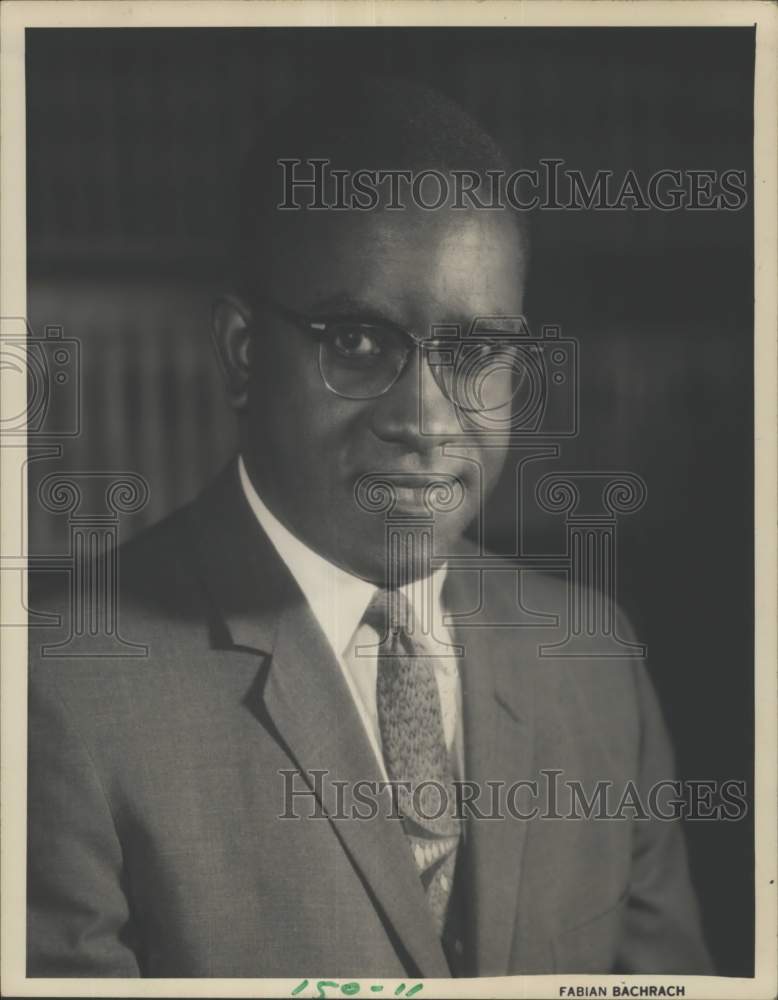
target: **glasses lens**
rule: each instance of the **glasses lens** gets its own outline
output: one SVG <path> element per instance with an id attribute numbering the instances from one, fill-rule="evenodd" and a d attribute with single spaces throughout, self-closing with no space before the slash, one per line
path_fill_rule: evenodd
<path id="1" fill-rule="evenodd" d="M 429 355 L 429 362 L 437 382 L 444 394 L 461 410 L 481 413 L 501 411 L 506 415 L 511 411 L 529 381 L 535 382 L 532 356 L 524 347 L 506 339 L 480 337 L 476 340 L 453 342 L 450 347 L 437 346 Z"/>
<path id="2" fill-rule="evenodd" d="M 533 352 L 512 337 L 498 334 L 471 339 L 443 338 L 421 343 L 421 347 L 439 388 L 452 403 L 463 411 L 493 415 L 496 420 L 508 419 L 517 405 L 523 409 L 523 397 L 538 383 L 537 360 Z M 393 385 L 403 370 L 410 350 L 415 347 L 402 332 L 394 328 L 351 321 L 329 321 L 320 343 L 319 361 L 322 378 L 332 392 L 347 399 L 369 399 L 382 395 Z"/>
<path id="3" fill-rule="evenodd" d="M 322 378 L 331 391 L 343 397 L 351 399 L 367 399 L 380 395 L 392 385 L 402 370 L 409 348 L 407 341 L 399 331 L 384 327 L 354 322 L 327 323 L 327 329 L 321 340 L 319 359 Z"/>

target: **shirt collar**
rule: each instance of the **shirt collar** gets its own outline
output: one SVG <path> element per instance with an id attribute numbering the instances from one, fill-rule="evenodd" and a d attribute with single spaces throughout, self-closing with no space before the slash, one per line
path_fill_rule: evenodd
<path id="1" fill-rule="evenodd" d="M 263 503 L 248 475 L 243 458 L 239 455 L 238 464 L 240 481 L 247 500 L 260 525 L 297 582 L 335 654 L 341 659 L 349 646 L 376 589 L 375 585 L 346 571 L 322 557 L 289 531 Z M 445 564 L 431 575 L 433 617 L 440 622 L 442 616 L 441 593 L 446 573 Z M 417 608 L 420 603 L 420 589 L 427 581 L 415 581 L 400 588 L 412 605 Z"/>

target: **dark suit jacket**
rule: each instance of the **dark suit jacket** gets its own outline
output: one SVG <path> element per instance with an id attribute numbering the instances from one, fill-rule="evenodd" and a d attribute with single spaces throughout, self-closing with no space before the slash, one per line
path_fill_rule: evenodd
<path id="1" fill-rule="evenodd" d="M 404 834 L 396 819 L 284 818 L 283 769 L 327 770 L 321 787 L 326 808 L 334 801 L 331 782 L 382 778 L 335 659 L 298 588 L 252 516 L 232 465 L 199 499 L 120 551 L 119 627 L 124 638 L 148 646 L 147 657 L 41 657 L 40 644 L 57 641 L 50 628 L 31 634 L 29 726 L 28 971 L 33 976 L 353 977 L 448 976 L 450 971 L 432 925 Z M 464 880 L 470 974 L 581 972 L 705 973 L 710 971 L 678 823 L 654 820 L 516 819 L 468 821 Z M 653 690 L 640 660 L 540 659 L 537 644 L 554 641 L 555 629 L 460 628 L 466 777 L 478 783 L 542 780 L 541 770 L 561 769 L 563 780 L 610 780 L 620 790 L 631 780 L 641 792 L 673 774 L 671 752 Z M 515 574 L 488 573 L 481 620 L 509 622 L 516 609 Z M 478 572 L 450 572 L 444 596 L 450 610 L 474 610 L 479 602 Z M 525 589 L 525 603 L 542 610 L 565 611 L 564 582 L 535 574 Z M 34 606 L 51 611 L 50 597 Z M 561 791 L 557 811 L 569 802 Z"/>

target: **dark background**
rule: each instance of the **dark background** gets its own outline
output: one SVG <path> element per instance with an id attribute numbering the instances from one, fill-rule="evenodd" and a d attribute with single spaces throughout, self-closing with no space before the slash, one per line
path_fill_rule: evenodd
<path id="1" fill-rule="evenodd" d="M 224 275 L 224 251 L 233 216 L 236 173 L 254 119 L 287 98 L 293 82 L 310 73 L 360 74 L 371 69 L 423 79 L 461 101 L 530 169 L 543 157 L 558 157 L 590 178 L 599 168 L 636 171 L 644 181 L 657 169 L 744 169 L 751 178 L 754 32 L 749 29 L 439 29 L 27 30 L 28 314 L 37 335 L 50 323 L 81 342 L 81 434 L 67 443 L 62 460 L 32 462 L 31 480 L 62 468 L 142 472 L 151 486 L 150 504 L 121 523 L 125 538 L 191 497 L 232 452 L 232 430 L 208 334 L 210 302 Z M 648 650 L 684 778 L 753 780 L 753 433 L 752 429 L 753 225 L 751 197 L 743 211 L 547 211 L 536 214 L 528 309 L 531 324 L 557 323 L 581 348 L 581 433 L 562 447 L 561 459 L 532 473 L 554 469 L 629 470 L 643 476 L 649 489 L 647 506 L 619 524 L 619 595 Z M 692 865 L 709 939 L 722 975 L 753 975 L 753 831 L 751 810 L 744 821 L 687 823 Z M 490 503 L 491 544 L 513 551 L 516 514 L 512 483 L 508 476 Z M 42 513 L 33 499 L 30 510 L 30 552 L 61 552 L 69 539 L 63 519 Z M 554 552 L 565 545 L 559 524 L 539 523 L 531 548 Z M 52 413 L 73 403 L 55 394 Z"/>

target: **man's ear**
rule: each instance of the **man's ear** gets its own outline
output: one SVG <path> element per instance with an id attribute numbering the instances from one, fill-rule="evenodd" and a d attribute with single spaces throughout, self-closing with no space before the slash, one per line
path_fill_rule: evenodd
<path id="1" fill-rule="evenodd" d="M 250 365 L 252 317 L 250 308 L 241 300 L 234 296 L 221 296 L 214 304 L 212 315 L 212 333 L 217 355 L 225 377 L 230 404 L 237 410 L 244 409 L 247 402 Z"/>

